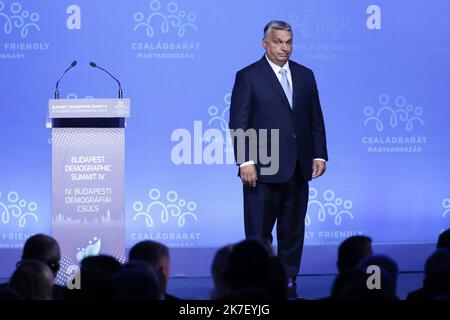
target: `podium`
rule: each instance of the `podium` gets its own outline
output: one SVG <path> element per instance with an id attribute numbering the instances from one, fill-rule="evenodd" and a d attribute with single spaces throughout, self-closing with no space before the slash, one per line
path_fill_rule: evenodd
<path id="1" fill-rule="evenodd" d="M 52 130 L 52 235 L 59 242 L 61 250 L 61 267 L 56 282 L 64 283 L 73 276 L 82 259 L 88 256 L 102 254 L 112 255 L 121 262 L 125 261 L 124 173 L 125 151 L 125 121 L 130 115 L 130 99 L 50 99 L 49 104 L 49 118 Z"/>

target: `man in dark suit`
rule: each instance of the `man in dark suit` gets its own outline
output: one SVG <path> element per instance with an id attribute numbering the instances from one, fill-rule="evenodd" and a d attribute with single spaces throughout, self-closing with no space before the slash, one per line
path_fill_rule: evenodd
<path id="1" fill-rule="evenodd" d="M 266 52 L 260 60 L 237 72 L 231 100 L 229 126 L 234 145 L 235 156 L 239 169 L 239 174 L 244 186 L 244 220 L 246 237 L 272 242 L 272 229 L 277 221 L 278 255 L 285 264 L 289 278 L 289 293 L 296 296 L 296 284 L 295 280 L 299 270 L 304 238 L 304 221 L 306 213 L 309 193 L 308 181 L 322 175 L 326 170 L 327 152 L 324 122 L 314 75 L 311 70 L 289 59 L 292 52 L 292 29 L 288 23 L 281 21 L 271 21 L 264 28 L 263 46 Z"/>

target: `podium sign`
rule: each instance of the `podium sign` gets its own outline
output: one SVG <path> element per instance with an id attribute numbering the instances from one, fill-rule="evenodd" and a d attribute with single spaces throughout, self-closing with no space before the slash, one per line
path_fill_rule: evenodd
<path id="1" fill-rule="evenodd" d="M 52 225 L 53 235 L 60 245 L 62 255 L 60 272 L 58 276 L 59 282 L 64 282 L 74 274 L 72 265 L 78 265 L 84 257 L 100 254 L 109 254 L 123 262 L 125 258 L 124 177 L 125 143 L 125 119 L 130 113 L 130 99 L 51 99 L 49 103 L 49 117 L 52 121 Z"/>
<path id="2" fill-rule="evenodd" d="M 49 102 L 49 118 L 53 119 L 56 118 L 125 118 L 130 116 L 130 103 L 129 99 L 51 99 Z"/>

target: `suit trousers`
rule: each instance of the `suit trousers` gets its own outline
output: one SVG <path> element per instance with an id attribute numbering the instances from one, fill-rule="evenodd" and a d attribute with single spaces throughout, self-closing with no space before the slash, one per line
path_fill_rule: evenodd
<path id="1" fill-rule="evenodd" d="M 244 216 L 245 234 L 247 239 L 257 239 L 265 243 L 272 243 L 273 239 L 272 235 L 272 231 L 276 223 L 277 242 L 278 246 L 277 255 L 285 265 L 288 277 L 294 280 L 299 271 L 304 241 L 305 225 L 305 219 L 307 208 L 309 193 L 309 189 L 308 182 L 304 180 L 298 163 L 295 172 L 291 178 L 286 182 L 282 183 L 263 183 L 257 181 L 256 187 L 244 186 Z"/>

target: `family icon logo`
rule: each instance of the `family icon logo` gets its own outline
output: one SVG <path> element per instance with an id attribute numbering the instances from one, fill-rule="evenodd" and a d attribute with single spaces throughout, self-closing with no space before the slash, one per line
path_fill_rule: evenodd
<path id="1" fill-rule="evenodd" d="M 31 12 L 23 8 L 21 3 L 17 2 L 13 2 L 11 5 L 7 5 L 4 0 L 0 0 L 0 34 L 3 33 L 2 40 L 0 43 L 0 60 L 23 60 L 28 54 L 43 53 L 49 50 L 50 43 L 33 41 L 33 38 L 38 37 L 41 30 L 39 23 L 40 21 L 40 15 L 36 12 Z"/>
<path id="2" fill-rule="evenodd" d="M 196 202 L 192 201 L 187 202 L 187 201 L 179 197 L 178 193 L 172 190 L 167 193 L 165 199 L 161 198 L 161 193 L 159 189 L 153 188 L 147 193 L 150 200 L 147 205 L 143 204 L 148 201 L 137 201 L 133 203 L 133 209 L 135 213 L 133 217 L 133 221 L 137 221 L 141 217 L 143 217 L 147 227 L 151 228 L 155 224 L 154 220 L 159 215 L 160 223 L 167 224 L 171 219 L 175 219 L 179 228 L 184 227 L 187 221 L 197 221 L 198 217 L 195 213 L 197 206 Z"/>
<path id="3" fill-rule="evenodd" d="M 423 112 L 423 107 L 415 107 L 407 102 L 403 96 L 396 97 L 392 106 L 390 97 L 386 94 L 381 94 L 377 100 L 380 104 L 375 113 L 375 108 L 371 106 L 366 106 L 363 111 L 366 118 L 364 122 L 365 127 L 373 123 L 377 131 L 382 132 L 386 126 L 390 126 L 392 128 L 403 126 L 407 132 L 412 131 L 415 125 L 424 125 L 424 122 L 422 118 Z"/>
<path id="4" fill-rule="evenodd" d="M 161 32 L 162 34 L 166 34 L 173 30 L 174 30 L 179 38 L 183 38 L 188 32 L 196 32 L 198 29 L 195 23 L 197 19 L 196 13 L 192 12 L 187 12 L 184 10 L 180 9 L 178 4 L 174 2 L 169 2 L 165 8 L 165 11 L 162 7 L 161 2 L 157 0 L 154 0 L 149 3 L 150 12 L 146 18 L 144 13 L 140 11 L 134 14 L 134 19 L 136 23 L 134 30 L 137 31 L 143 29 L 148 37 L 150 38 L 154 37 L 157 32 Z"/>
<path id="5" fill-rule="evenodd" d="M 354 219 L 354 214 L 350 211 L 353 206 L 352 201 L 348 200 L 344 200 L 336 195 L 334 191 L 329 189 L 325 191 L 322 195 L 322 199 L 320 199 L 318 190 L 314 187 L 310 187 L 309 193 L 308 212 L 306 216 L 305 221 L 306 226 L 310 226 L 312 223 L 312 218 L 313 212 L 317 217 L 317 221 L 322 222 L 326 221 L 327 217 L 332 217 L 334 220 L 334 224 L 337 226 L 341 225 L 345 217 L 348 219 Z"/>
<path id="6" fill-rule="evenodd" d="M 304 15 L 293 14 L 291 17 L 292 25 L 299 30 L 300 34 L 303 39 L 307 39 L 315 36 L 330 35 L 335 39 L 341 38 L 342 33 L 347 32 L 351 32 L 350 19 L 348 15 L 345 15 L 338 12 L 328 3 L 318 4 L 314 2 L 308 2 L 305 6 Z"/>
<path id="7" fill-rule="evenodd" d="M 5 197 L 0 192 L 0 210 L 1 220 L 2 224 L 10 224 L 13 220 L 17 220 L 19 228 L 23 228 L 26 226 L 29 219 L 33 220 L 37 222 L 38 221 L 38 217 L 36 213 L 38 207 L 35 202 L 28 202 L 24 199 L 20 199 L 19 193 L 15 191 L 11 191 Z"/>
<path id="8" fill-rule="evenodd" d="M 163 6 L 159 0 L 154 0 L 149 3 L 150 12 L 136 11 L 133 17 L 134 24 L 135 40 L 131 42 L 131 49 L 136 55 L 137 59 L 193 59 L 200 50 L 200 43 L 195 39 L 199 29 L 197 25 L 197 14 L 194 12 L 188 12 L 184 10 L 175 2 L 171 2 Z"/>
<path id="9" fill-rule="evenodd" d="M 378 96 L 378 108 L 367 104 L 363 109 L 364 118 L 363 125 L 372 131 L 375 130 L 377 134 L 373 134 L 362 137 L 362 143 L 370 153 L 414 153 L 421 152 L 428 139 L 426 135 L 417 135 L 425 130 L 425 121 L 423 120 L 424 110 L 421 106 L 415 106 L 408 102 L 404 96 L 398 96 L 392 100 L 388 94 L 383 93 Z"/>
<path id="10" fill-rule="evenodd" d="M 26 38 L 32 30 L 39 32 L 40 28 L 38 24 L 39 18 L 39 14 L 35 12 L 31 13 L 27 10 L 23 10 L 22 5 L 18 2 L 12 3 L 9 7 L 9 12 L 7 12 L 5 3 L 2 1 L 0 1 L 0 20 L 4 20 L 3 25 L 3 32 L 6 34 L 11 34 L 14 30 L 18 30 L 22 38 Z"/>

